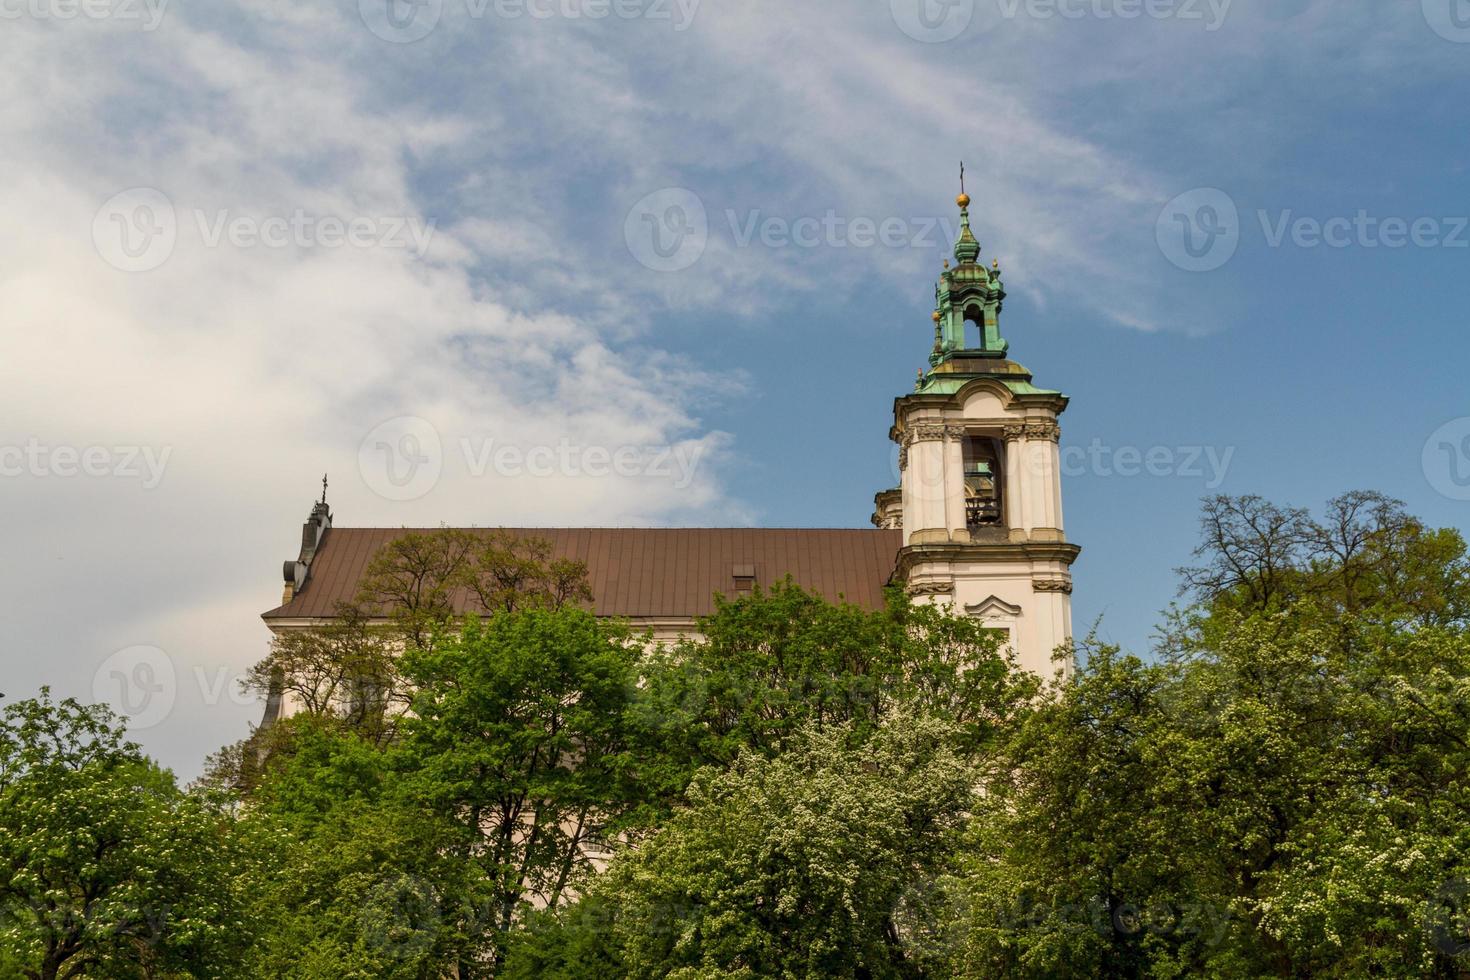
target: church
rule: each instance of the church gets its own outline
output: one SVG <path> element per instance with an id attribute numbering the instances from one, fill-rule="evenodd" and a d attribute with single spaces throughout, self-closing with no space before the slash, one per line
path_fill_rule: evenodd
<path id="1" fill-rule="evenodd" d="M 1005 293 L 998 261 L 986 266 L 969 223 L 969 196 L 961 192 L 959 237 L 936 285 L 929 370 L 920 372 L 913 390 L 895 399 L 890 437 L 898 446 L 900 486 L 877 492 L 871 529 L 511 528 L 505 530 L 550 541 L 553 556 L 586 562 L 596 615 L 621 618 L 662 641 L 697 632 L 696 618 L 713 613 L 716 592 L 733 598 L 786 578 L 829 599 L 878 609 L 887 585 L 901 585 L 916 602 L 943 603 L 955 613 L 979 617 L 1003 633 L 1022 667 L 1049 676 L 1052 651 L 1071 639 L 1071 567 L 1081 549 L 1067 540 L 1063 529 L 1058 418 L 1069 402 L 1062 393 L 1036 386 L 1028 370 L 1011 359 L 1000 328 Z M 274 634 L 318 626 L 333 619 L 339 604 L 355 599 L 364 570 L 377 550 L 406 529 L 337 527 L 323 498 L 303 527 L 300 555 L 284 563 L 284 601 L 262 617 Z"/>

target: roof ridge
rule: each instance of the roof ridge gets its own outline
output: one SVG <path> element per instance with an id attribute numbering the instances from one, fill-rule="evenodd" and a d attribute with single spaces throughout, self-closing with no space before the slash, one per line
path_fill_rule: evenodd
<path id="1" fill-rule="evenodd" d="M 333 525 L 333 530 L 374 531 L 490 530 L 622 530 L 646 532 L 670 531 L 855 531 L 870 533 L 886 530 L 871 527 L 799 526 L 763 526 L 759 527 L 733 526 L 680 525 L 676 526 L 620 525 L 478 525 L 434 526 L 355 526 Z"/>

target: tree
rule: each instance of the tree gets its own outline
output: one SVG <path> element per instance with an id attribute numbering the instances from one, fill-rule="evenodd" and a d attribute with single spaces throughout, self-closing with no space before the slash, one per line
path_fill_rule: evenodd
<path id="1" fill-rule="evenodd" d="M 401 668 L 415 690 L 412 716 L 405 720 L 395 762 L 414 805 L 452 821 L 461 829 L 462 854 L 476 865 L 489 890 L 487 962 L 460 961 L 461 978 L 494 972 L 501 960 L 504 937 L 533 905 L 555 906 L 569 898 L 604 850 L 616 844 L 620 834 L 645 822 L 656 799 L 681 778 L 654 756 L 640 754 L 640 734 L 632 707 L 638 692 L 638 649 L 626 632 L 580 610 L 503 612 L 466 624 L 461 634 L 431 650 L 409 650 Z"/>
<path id="2" fill-rule="evenodd" d="M 327 624 L 275 634 L 269 655 L 254 665 L 240 683 L 244 691 L 286 700 L 293 712 L 336 722 L 385 745 L 396 736 L 397 722 L 411 701 L 412 692 L 398 671 L 398 657 L 404 648 L 431 648 L 440 636 L 451 635 L 460 610 L 478 601 L 482 612 L 513 612 L 520 609 L 559 609 L 592 599 L 585 562 L 550 558 L 551 544 L 546 539 L 500 531 L 481 533 L 444 528 L 425 531 L 409 531 L 385 544 L 368 563 L 355 602 L 338 604 L 335 617 Z M 291 751 L 292 726 L 275 723 L 211 755 L 201 784 L 248 797 L 258 784 L 261 768 L 275 754 Z"/>
<path id="3" fill-rule="evenodd" d="M 567 559 L 551 560 L 551 543 L 543 538 L 517 535 L 498 529 L 477 542 L 462 578 L 467 589 L 475 596 L 483 610 L 512 612 L 528 608 L 556 609 L 591 601 L 593 596 L 587 581 L 588 570 L 584 562 Z"/>
<path id="4" fill-rule="evenodd" d="M 1203 802 L 1188 795 L 1193 781 L 1175 776 L 1184 765 L 1171 759 L 1167 750 L 1178 748 L 1167 731 L 1170 669 L 1120 655 L 1115 649 L 1087 644 L 1085 661 L 1070 681 L 1050 686 L 1042 703 L 1012 734 L 989 779 L 966 842 L 963 873 L 957 879 L 946 932 L 951 956 L 947 975 L 964 978 L 1078 976 L 1139 977 L 1199 974 L 1232 909 L 1208 871 L 1219 848 L 1231 842 L 1200 836 L 1185 815 Z"/>
<path id="5" fill-rule="evenodd" d="M 1168 634 L 1164 661 L 1150 664 L 1093 644 L 1071 683 L 1054 685 L 1003 745 L 972 828 L 951 922 L 954 952 L 948 973 L 957 977 L 1086 975 L 1129 976 L 1463 976 L 1470 873 L 1470 838 L 1462 817 L 1470 801 L 1470 635 L 1458 616 L 1465 550 L 1457 534 L 1426 529 L 1387 497 L 1351 493 L 1330 502 L 1323 522 L 1258 500 L 1207 502 L 1204 553 L 1211 568 L 1247 570 L 1205 591 Z M 1221 526 L 1246 527 L 1256 545 L 1221 544 Z"/>
<path id="6" fill-rule="evenodd" d="M 1273 608 L 1296 568 L 1301 564 L 1311 533 L 1311 521 L 1304 508 L 1283 508 L 1252 494 L 1238 497 L 1219 495 L 1205 499 L 1201 515 L 1201 541 L 1193 555 L 1206 560 L 1202 565 L 1177 569 L 1181 579 L 1181 594 L 1191 594 L 1197 601 L 1208 602 L 1228 593 L 1241 593 L 1254 608 Z"/>
<path id="7" fill-rule="evenodd" d="M 954 750 L 955 732 L 947 724 L 917 717 L 895 717 L 860 749 L 852 748 L 848 726 L 808 724 L 791 736 L 786 753 L 770 758 L 746 749 L 729 771 L 709 770 L 689 789 L 689 806 L 636 849 L 621 854 L 580 904 L 555 915 L 547 926 L 518 937 L 507 977 L 689 977 L 887 978 L 940 976 L 930 971 L 925 886 L 945 869 L 975 794 L 975 771 Z"/>
<path id="8" fill-rule="evenodd" d="M 267 903 L 274 913 L 270 926 L 253 946 L 249 959 L 251 975 L 319 980 L 342 977 L 434 978 L 449 975 L 460 960 L 476 958 L 485 938 L 481 915 L 487 901 L 480 875 L 462 855 L 462 829 L 450 820 L 412 805 L 398 789 L 402 774 L 394 770 L 392 756 L 353 730 L 304 715 L 286 722 L 297 727 L 290 754 L 278 760 L 259 790 L 247 820 L 279 834 L 290 842 L 271 874 Z"/>
<path id="9" fill-rule="evenodd" d="M 367 616 L 388 615 L 408 644 L 417 648 L 429 645 L 436 632 L 443 630 L 456 614 L 454 592 L 462 586 L 480 540 L 474 533 L 457 529 L 442 528 L 428 531 L 408 531 L 390 540 L 373 556 L 365 569 L 356 600 Z"/>
<path id="10" fill-rule="evenodd" d="M 556 609 L 592 600 L 586 563 L 569 559 L 551 559 L 551 543 L 542 537 L 516 535 L 503 529 L 481 532 L 443 528 L 429 531 L 409 531 L 385 544 L 373 557 L 365 571 L 356 602 L 371 614 L 388 614 L 394 621 L 409 647 L 429 646 L 436 632 L 442 632 L 460 609 L 470 609 L 475 601 L 483 613 L 535 608 Z"/>
<path id="11" fill-rule="evenodd" d="M 240 974 L 241 953 L 253 936 L 251 893 L 260 871 L 249 848 L 236 839 L 230 815 L 205 798 L 178 791 L 170 775 L 143 758 L 105 706 L 85 707 L 70 699 L 57 703 L 43 690 L 41 697 L 9 705 L 0 718 L 0 894 L 0 958 L 24 976 L 44 980 L 89 974 L 122 977 L 186 974 L 227 977 Z"/>
<path id="12" fill-rule="evenodd" d="M 1000 649 L 998 636 L 977 619 L 950 616 L 936 606 L 916 606 L 899 590 L 892 591 L 884 608 L 873 612 L 816 597 L 787 580 L 732 601 L 717 599 L 716 613 L 698 622 L 700 637 L 649 658 L 644 702 L 666 720 L 678 719 L 670 728 L 694 733 L 685 743 L 699 764 L 728 764 L 745 747 L 771 756 L 779 753 L 792 733 L 808 726 L 846 725 L 856 741 L 876 729 L 897 706 L 951 720 L 971 746 L 981 746 L 1035 692 L 1036 679 L 1017 671 Z"/>
<path id="13" fill-rule="evenodd" d="M 1255 496 L 1207 498 L 1201 511 L 1202 539 L 1194 554 L 1205 561 L 1199 566 L 1180 569 L 1182 594 L 1189 594 L 1203 611 L 1226 604 L 1245 610 L 1275 611 L 1305 601 L 1325 618 L 1362 615 L 1386 624 L 1441 624 L 1470 622 L 1470 567 L 1463 538 L 1453 529 L 1430 530 L 1406 512 L 1402 502 L 1371 491 L 1353 491 L 1329 500 L 1320 522 L 1302 508 L 1283 508 Z"/>
<path id="14" fill-rule="evenodd" d="M 396 667 L 397 652 L 390 637 L 381 629 L 372 625 L 360 607 L 343 604 L 334 620 L 323 626 L 277 634 L 272 641 L 271 652 L 241 680 L 243 689 L 264 696 L 285 696 L 299 712 L 318 718 L 336 717 L 352 727 L 381 736 L 391 728 L 390 708 L 407 702 Z"/>

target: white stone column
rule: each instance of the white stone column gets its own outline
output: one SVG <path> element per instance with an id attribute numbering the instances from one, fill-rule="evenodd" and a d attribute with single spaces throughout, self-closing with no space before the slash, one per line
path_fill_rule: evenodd
<path id="1" fill-rule="evenodd" d="M 963 457 L 963 442 L 964 430 L 957 426 L 945 426 L 943 439 L 945 467 L 944 478 L 947 526 L 952 540 L 968 541 L 968 523 L 966 514 Z"/>
<path id="2" fill-rule="evenodd" d="M 1026 503 L 1027 531 L 1034 536 L 1037 530 L 1050 527 L 1049 518 L 1050 493 L 1047 484 L 1044 445 L 1037 437 L 1037 432 L 1033 426 L 1029 425 L 1021 443 L 1024 464 L 1022 473 L 1023 493 Z"/>
<path id="3" fill-rule="evenodd" d="M 1064 522 L 1062 504 L 1062 479 L 1059 440 L 1059 431 L 1049 443 L 1051 487 L 1053 498 L 1053 512 L 1055 516 L 1055 526 L 1059 532 L 1064 530 Z"/>
<path id="4" fill-rule="evenodd" d="M 1007 527 L 1013 532 L 1020 532 L 1012 536 L 1024 539 L 1029 529 L 1026 513 L 1024 482 L 1022 476 L 1024 464 L 1023 438 L 1024 428 L 1019 425 L 1008 425 L 1004 427 L 1005 449 L 1005 519 Z"/>
<path id="5" fill-rule="evenodd" d="M 944 443 L 942 426 L 933 424 L 915 425 L 905 438 L 909 440 L 908 449 L 909 496 L 912 500 L 915 518 L 912 532 L 908 536 L 909 543 L 929 543 L 948 540 L 949 534 L 946 520 Z"/>
<path id="6" fill-rule="evenodd" d="M 1060 477 L 1056 438 L 1058 429 L 1054 421 L 1027 422 L 1025 430 L 1028 465 L 1026 476 L 1030 483 L 1027 496 L 1031 504 L 1031 528 L 1055 531 L 1060 538 Z"/>

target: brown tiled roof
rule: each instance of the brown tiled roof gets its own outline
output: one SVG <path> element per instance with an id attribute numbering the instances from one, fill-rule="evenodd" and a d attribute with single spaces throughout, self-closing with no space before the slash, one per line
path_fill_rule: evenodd
<path id="1" fill-rule="evenodd" d="M 713 593 L 733 593 L 736 566 L 754 566 L 755 581 L 763 587 L 790 575 L 797 584 L 835 601 L 840 598 L 865 608 L 879 608 L 901 544 L 901 531 L 864 529 L 506 528 L 511 533 L 544 538 L 552 543 L 552 557 L 586 561 L 596 610 L 601 616 L 683 618 L 713 613 Z M 333 616 L 339 602 L 353 600 L 366 565 L 382 545 L 407 531 L 401 528 L 332 528 L 327 531 L 313 560 L 306 586 L 289 602 L 264 614 L 266 620 Z"/>

